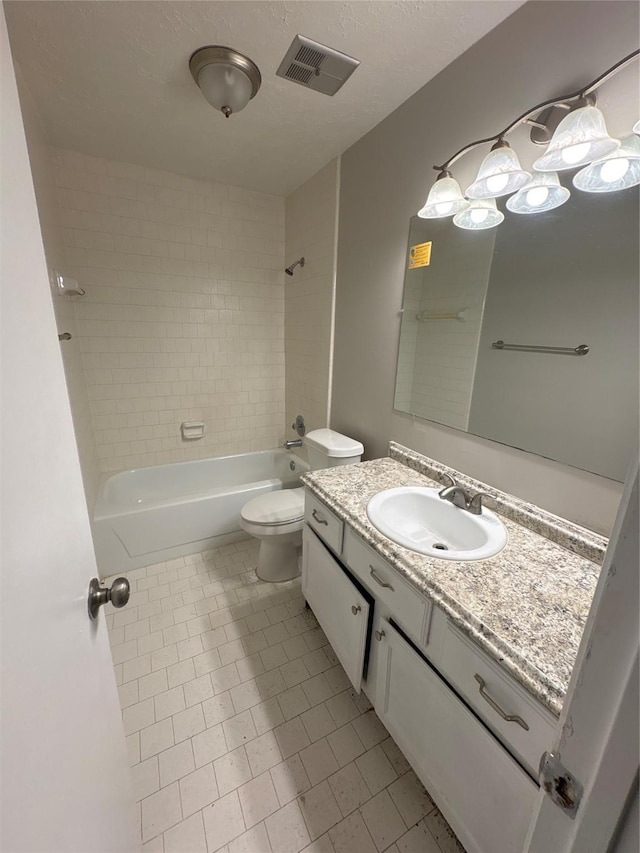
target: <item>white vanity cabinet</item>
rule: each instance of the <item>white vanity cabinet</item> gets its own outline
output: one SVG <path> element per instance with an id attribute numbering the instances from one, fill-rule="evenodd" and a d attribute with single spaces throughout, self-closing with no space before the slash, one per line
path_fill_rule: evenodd
<path id="1" fill-rule="evenodd" d="M 307 600 L 356 690 L 363 688 L 381 718 L 469 853 L 518 853 L 522 848 L 539 789 L 534 779 L 541 754 L 553 745 L 556 718 L 513 680 L 511 676 L 454 626 L 441 610 L 421 594 L 315 496 L 307 495 L 303 544 L 302 589 Z"/>

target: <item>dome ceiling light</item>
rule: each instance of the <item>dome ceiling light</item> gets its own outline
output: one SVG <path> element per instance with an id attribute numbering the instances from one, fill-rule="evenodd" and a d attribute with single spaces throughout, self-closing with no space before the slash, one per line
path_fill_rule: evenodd
<path id="1" fill-rule="evenodd" d="M 189 68 L 194 79 L 207 101 L 217 110 L 221 111 L 227 118 L 243 109 L 259 90 L 261 83 L 261 74 L 256 64 L 249 58 L 229 47 L 218 45 L 201 47 L 193 53 L 189 61 Z"/>

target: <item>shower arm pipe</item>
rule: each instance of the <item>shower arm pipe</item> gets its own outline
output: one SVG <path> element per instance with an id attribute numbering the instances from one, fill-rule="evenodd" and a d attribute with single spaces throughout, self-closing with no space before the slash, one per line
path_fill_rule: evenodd
<path id="1" fill-rule="evenodd" d="M 590 98 L 594 104 L 596 99 L 593 94 L 597 88 L 640 56 L 640 49 L 637 49 L 616 63 L 584 87 L 572 93 L 544 101 L 522 114 L 504 129 L 495 135 L 471 142 L 459 150 L 442 165 L 431 167 L 438 172 L 447 171 L 458 160 L 468 152 L 480 146 L 503 138 L 522 124 L 527 122 L 536 126 L 541 126 L 540 124 L 531 120 L 532 116 L 545 109 L 554 106 L 569 108 L 569 102 Z"/>

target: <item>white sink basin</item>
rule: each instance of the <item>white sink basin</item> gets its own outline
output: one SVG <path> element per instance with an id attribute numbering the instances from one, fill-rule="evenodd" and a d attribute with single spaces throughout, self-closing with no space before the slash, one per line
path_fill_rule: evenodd
<path id="1" fill-rule="evenodd" d="M 406 548 L 427 556 L 456 561 L 481 560 L 494 556 L 504 548 L 508 539 L 506 528 L 495 514 L 483 507 L 481 515 L 475 515 L 439 497 L 439 490 L 435 488 L 419 487 L 399 487 L 380 492 L 371 499 L 367 507 L 367 515 L 373 526 L 389 539 Z"/>

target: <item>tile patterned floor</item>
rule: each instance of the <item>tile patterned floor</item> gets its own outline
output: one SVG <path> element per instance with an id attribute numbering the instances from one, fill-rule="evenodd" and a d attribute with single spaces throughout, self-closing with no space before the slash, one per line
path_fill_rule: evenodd
<path id="1" fill-rule="evenodd" d="M 253 539 L 129 572 L 132 592 L 127 609 L 106 613 L 137 802 L 143 852 L 176 853 L 465 853 L 364 695 L 356 695 L 312 613 L 304 607 L 299 580 L 277 585 L 260 582 L 254 573 L 258 547 Z"/>

